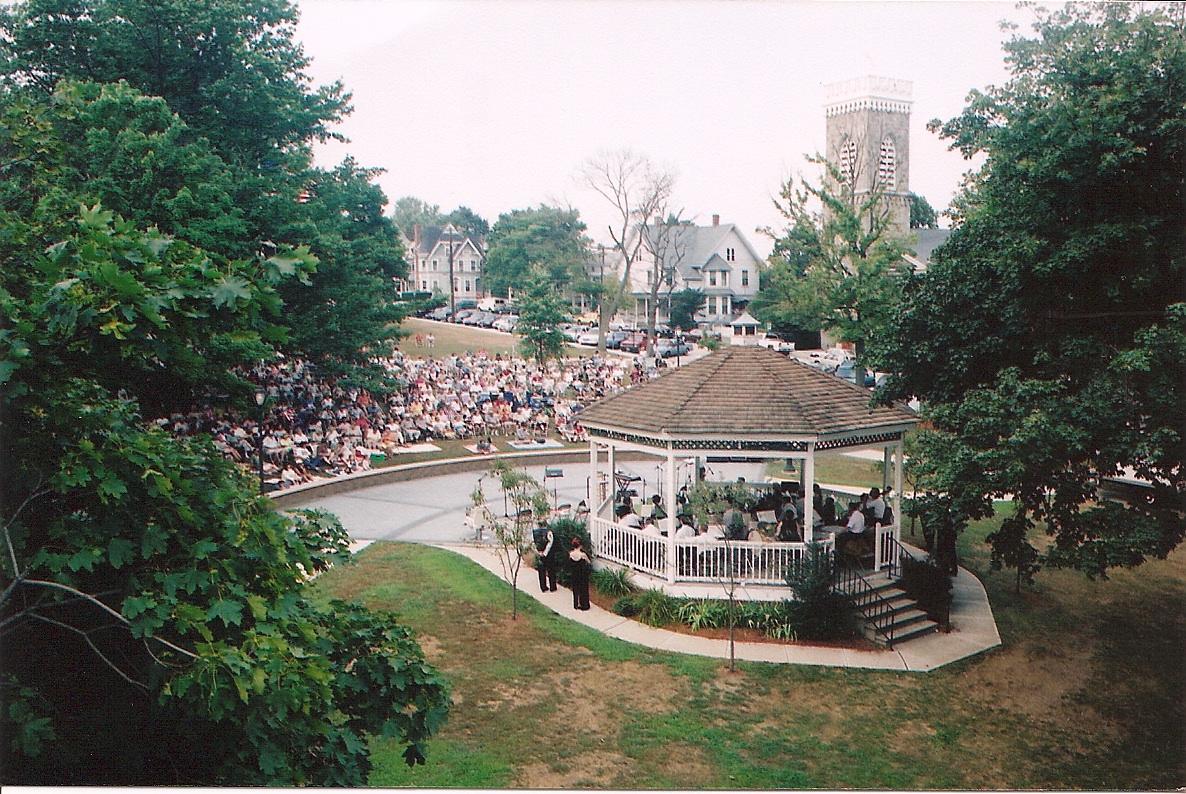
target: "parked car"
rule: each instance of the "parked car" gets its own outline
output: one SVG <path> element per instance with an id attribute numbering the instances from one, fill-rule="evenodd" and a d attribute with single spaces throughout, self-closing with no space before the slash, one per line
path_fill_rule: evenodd
<path id="1" fill-rule="evenodd" d="M 429 312 L 426 316 L 430 319 L 440 321 L 447 321 L 451 315 L 452 311 L 449 306 L 442 306 Z"/>
<path id="2" fill-rule="evenodd" d="M 579 335 L 576 340 L 578 344 L 589 346 L 596 346 L 598 342 L 599 332 L 596 330 L 590 330 Z"/>
<path id="3" fill-rule="evenodd" d="M 852 383 L 856 383 L 855 364 L 855 359 L 845 359 L 839 363 L 832 373 Z M 866 370 L 864 374 L 864 386 L 871 387 L 875 385 L 876 381 L 875 375 L 872 371 Z"/>
<path id="4" fill-rule="evenodd" d="M 789 340 L 784 336 L 776 333 L 768 333 L 759 338 L 759 345 L 774 350 L 787 356 L 796 349 L 793 341 Z"/>
<path id="5" fill-rule="evenodd" d="M 479 310 L 465 318 L 462 323 L 473 327 L 488 327 L 492 325 L 497 316 L 491 313 Z"/>
<path id="6" fill-rule="evenodd" d="M 631 331 L 621 330 L 607 332 L 606 339 L 606 345 L 607 349 L 619 349 L 622 342 L 631 335 Z"/>
<path id="7" fill-rule="evenodd" d="M 620 342 L 619 349 L 624 352 L 637 353 L 646 350 L 647 340 L 646 332 L 634 332 Z"/>
<path id="8" fill-rule="evenodd" d="M 655 344 L 655 353 L 660 357 L 665 358 L 688 355 L 691 351 L 692 347 L 682 340 L 670 339 L 658 339 Z"/>
<path id="9" fill-rule="evenodd" d="M 503 315 L 492 324 L 494 329 L 510 333 L 514 331 L 516 325 L 519 319 L 518 315 Z"/>
<path id="10" fill-rule="evenodd" d="M 574 324 L 565 323 L 560 326 L 563 333 L 567 340 L 571 342 L 577 342 L 581 334 L 589 331 L 588 327 Z"/>

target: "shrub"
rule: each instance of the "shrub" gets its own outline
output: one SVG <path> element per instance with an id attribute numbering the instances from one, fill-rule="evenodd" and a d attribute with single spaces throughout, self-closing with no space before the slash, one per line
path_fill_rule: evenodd
<path id="1" fill-rule="evenodd" d="M 787 582 L 795 597 L 794 601 L 786 602 L 787 622 L 792 627 L 799 638 L 810 640 L 827 640 L 846 639 L 857 635 L 858 631 L 854 605 L 849 596 L 832 591 L 832 566 L 831 555 L 818 544 L 811 544 L 805 557 L 788 573 Z"/>
<path id="2" fill-rule="evenodd" d="M 635 616 L 639 613 L 640 609 L 637 596 L 631 595 L 618 599 L 612 607 L 612 611 L 621 616 L 630 618 Z"/>
<path id="3" fill-rule="evenodd" d="M 636 589 L 630 578 L 630 573 L 627 569 L 611 568 L 595 570 L 591 580 L 594 587 L 605 596 L 617 598 L 635 593 Z"/>
<path id="4" fill-rule="evenodd" d="M 948 624 L 953 585 L 951 579 L 941 567 L 931 559 L 921 560 L 905 556 L 902 561 L 902 575 L 899 583 L 902 588 L 930 618 L 944 627 Z"/>
<path id="5" fill-rule="evenodd" d="M 728 624 L 728 603 L 715 599 L 702 598 L 683 601 L 679 604 L 677 612 L 680 621 L 695 630 L 703 628 L 719 628 Z"/>
<path id="6" fill-rule="evenodd" d="M 585 550 L 589 552 L 592 547 L 592 542 L 586 527 L 583 523 L 572 519 L 559 519 L 549 524 L 554 536 L 554 551 L 558 554 L 557 577 L 558 582 L 567 587 L 571 584 L 571 573 L 568 563 L 568 554 L 571 549 L 572 538 L 579 537 Z"/>
<path id="7" fill-rule="evenodd" d="M 663 589 L 644 589 L 634 597 L 639 607 L 637 615 L 639 620 L 649 625 L 658 627 L 674 622 L 678 616 L 678 605 L 676 600 L 667 595 Z"/>
<path id="8" fill-rule="evenodd" d="M 795 640 L 799 635 L 793 623 L 794 615 L 791 601 L 783 600 L 775 602 L 750 602 L 744 605 L 739 623 L 747 627 L 759 630 L 769 637 L 782 640 Z"/>

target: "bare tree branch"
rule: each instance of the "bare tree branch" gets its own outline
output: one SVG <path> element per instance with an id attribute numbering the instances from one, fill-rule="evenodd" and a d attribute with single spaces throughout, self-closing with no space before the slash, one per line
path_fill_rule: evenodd
<path id="1" fill-rule="evenodd" d="M 23 501 L 5 524 L 4 529 L 4 534 L 14 577 L 18 577 L 19 565 L 9 531 L 12 525 L 30 502 L 37 498 L 50 492 L 48 487 L 43 486 L 44 478 L 39 476 L 38 483 Z"/>
<path id="2" fill-rule="evenodd" d="M 610 238 L 621 259 L 622 270 L 614 286 L 605 290 L 599 308 L 599 351 L 605 351 L 605 333 L 609 322 L 619 309 L 626 293 L 630 288 L 632 267 L 639 255 L 644 240 L 637 229 L 670 200 L 675 177 L 670 171 L 657 169 L 646 157 L 626 149 L 613 152 L 603 152 L 585 162 L 577 172 L 582 182 L 607 200 L 616 211 L 614 224 L 608 226 Z"/>
<path id="3" fill-rule="evenodd" d="M 148 693 L 150 688 L 145 684 L 131 678 L 107 657 L 93 642 L 88 632 L 60 621 L 35 613 L 29 613 L 29 617 L 58 627 L 82 636 L 94 652 L 107 666 L 128 683 Z"/>
<path id="4" fill-rule="evenodd" d="M 24 584 L 62 590 L 70 593 L 82 600 L 97 606 L 104 611 L 126 626 L 131 626 L 130 621 L 118 611 L 109 606 L 94 596 L 60 583 L 42 580 L 24 579 Z M 156 635 L 152 635 L 151 639 L 179 653 L 192 659 L 197 659 L 198 655 Z M 25 613 L 32 617 L 44 618 L 35 611 L 30 610 Z"/>

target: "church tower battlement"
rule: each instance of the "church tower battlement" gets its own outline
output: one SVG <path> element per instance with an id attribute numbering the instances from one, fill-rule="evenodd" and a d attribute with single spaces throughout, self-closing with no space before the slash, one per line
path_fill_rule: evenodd
<path id="1" fill-rule="evenodd" d="M 842 179 L 851 181 L 855 195 L 859 200 L 875 189 L 883 190 L 882 207 L 890 216 L 899 234 L 909 233 L 910 204 L 909 193 L 909 124 L 912 101 L 912 85 L 910 81 L 874 76 L 865 76 L 825 85 L 825 103 L 827 159 L 839 169 Z"/>

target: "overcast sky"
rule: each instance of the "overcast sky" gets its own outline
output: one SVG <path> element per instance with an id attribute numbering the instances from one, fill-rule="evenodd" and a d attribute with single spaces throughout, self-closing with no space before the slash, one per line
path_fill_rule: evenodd
<path id="1" fill-rule="evenodd" d="M 963 109 L 968 90 L 1006 81 L 1000 21 L 1013 20 L 1029 33 L 1030 13 L 1003 2 L 894 2 L 615 0 L 416 2 L 409 0 L 297 0 L 302 17 L 297 34 L 312 62 L 309 73 L 319 85 L 340 79 L 353 94 L 354 113 L 339 128 L 351 141 L 319 148 L 318 164 L 331 167 L 349 153 L 362 165 L 387 169 L 379 181 L 390 200 L 411 194 L 448 210 L 465 204 L 493 223 L 500 213 L 547 203 L 577 207 L 596 241 L 607 242 L 608 205 L 574 177 L 579 164 L 597 152 L 628 147 L 675 171 L 675 205 L 703 224 L 716 214 L 740 227 L 763 254 L 770 245 L 754 228 L 783 225 L 770 200 L 787 177 L 816 173 L 803 156 L 824 150 L 824 84 L 870 74 L 912 81 L 910 187 L 940 211 L 947 206 L 969 164 L 924 128 L 930 118 L 950 119 Z"/>

